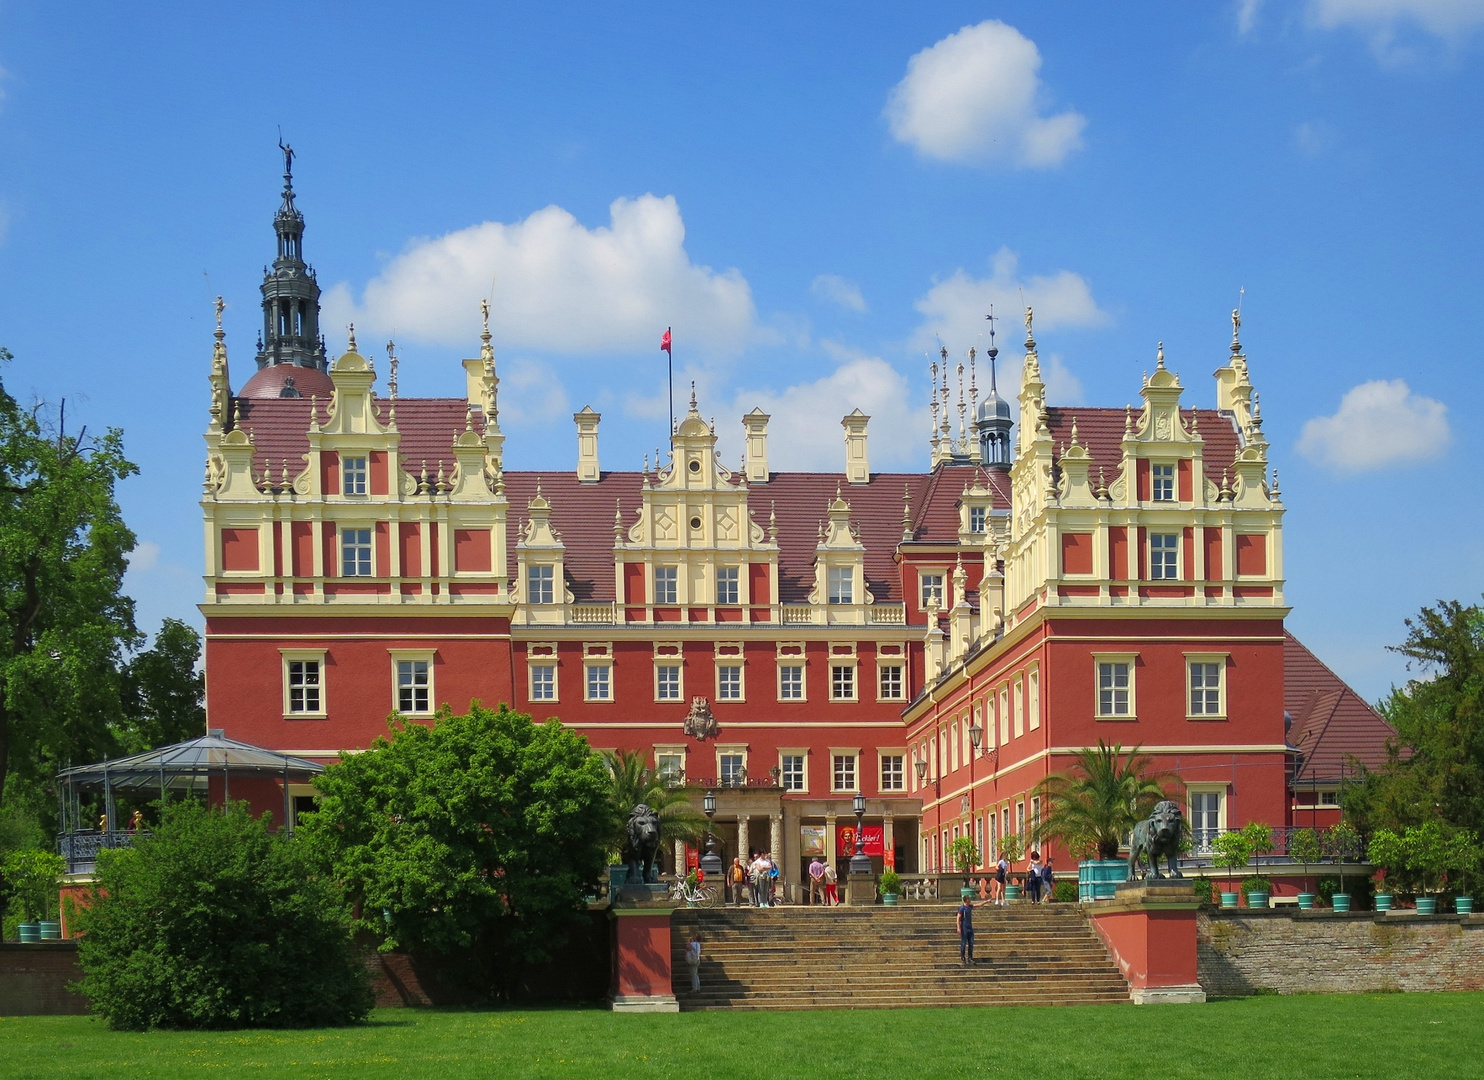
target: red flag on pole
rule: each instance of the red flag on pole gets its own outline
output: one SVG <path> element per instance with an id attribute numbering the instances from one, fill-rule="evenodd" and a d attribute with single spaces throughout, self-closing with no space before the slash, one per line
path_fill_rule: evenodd
<path id="1" fill-rule="evenodd" d="M 662 338 L 660 346 L 661 350 L 673 355 L 672 350 L 671 330 L 668 327 Z"/>

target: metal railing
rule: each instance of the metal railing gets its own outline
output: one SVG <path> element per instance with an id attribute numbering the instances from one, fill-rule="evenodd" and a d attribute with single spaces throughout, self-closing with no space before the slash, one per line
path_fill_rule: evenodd
<path id="1" fill-rule="evenodd" d="M 1324 829 L 1302 826 L 1272 827 L 1273 850 L 1253 857 L 1254 865 L 1314 865 L 1365 862 L 1365 852 L 1358 840 L 1350 846 L 1340 847 Z M 1184 864 L 1202 866 L 1211 865 L 1216 838 L 1224 832 L 1237 832 L 1241 830 L 1193 829 L 1192 834 L 1192 848 L 1181 857 Z M 1315 832 L 1318 842 L 1318 857 L 1302 861 L 1293 857 L 1291 848 L 1295 835 L 1302 832 Z"/>
<path id="2" fill-rule="evenodd" d="M 137 838 L 148 837 L 150 832 L 107 831 L 88 830 L 88 831 L 59 834 L 57 839 L 58 851 L 65 861 L 67 874 L 78 874 L 91 873 L 95 868 L 99 850 L 112 850 L 131 847 Z"/>

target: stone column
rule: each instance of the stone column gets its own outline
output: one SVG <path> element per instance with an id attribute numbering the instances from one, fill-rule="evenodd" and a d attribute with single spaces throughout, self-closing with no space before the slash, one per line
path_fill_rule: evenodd
<path id="1" fill-rule="evenodd" d="M 685 855 L 686 845 L 684 839 L 677 839 L 674 843 L 674 871 L 677 877 L 684 877 L 686 871 L 685 862 Z"/>
<path id="2" fill-rule="evenodd" d="M 894 867 L 895 855 L 893 817 L 889 815 L 883 815 L 883 867 L 890 866 Z"/>
<path id="3" fill-rule="evenodd" d="M 737 819 L 738 837 L 738 854 L 745 864 L 748 860 L 750 853 L 749 826 L 749 815 L 739 814 Z"/>
<path id="4" fill-rule="evenodd" d="M 782 814 L 770 814 L 770 856 L 779 873 L 775 895 L 781 897 L 785 891 L 788 875 L 782 862 L 783 846 Z"/>
<path id="5" fill-rule="evenodd" d="M 835 864 L 838 856 L 837 845 L 836 818 L 833 814 L 826 814 L 826 861 L 831 865 Z"/>

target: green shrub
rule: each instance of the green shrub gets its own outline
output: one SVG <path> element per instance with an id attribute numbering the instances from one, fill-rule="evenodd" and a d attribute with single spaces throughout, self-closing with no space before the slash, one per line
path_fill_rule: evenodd
<path id="1" fill-rule="evenodd" d="M 1052 901 L 1062 903 L 1076 903 L 1080 900 L 1078 883 L 1070 880 L 1057 880 L 1054 885 L 1052 893 Z"/>
<path id="2" fill-rule="evenodd" d="M 900 892 L 900 877 L 894 869 L 885 868 L 880 877 L 879 885 L 881 894 L 896 894 Z"/>
<path id="3" fill-rule="evenodd" d="M 1241 890 L 1242 894 L 1251 893 L 1263 893 L 1272 894 L 1272 885 L 1270 879 L 1262 876 L 1254 875 L 1243 880 Z"/>
<path id="4" fill-rule="evenodd" d="M 373 1002 L 366 971 L 351 947 L 347 907 L 338 890 L 317 875 L 305 844 L 269 831 L 269 821 L 252 818 L 244 803 L 233 804 L 224 812 L 187 801 L 169 806 L 155 835 L 101 859 L 89 907 L 80 913 L 79 958 L 84 974 L 80 990 L 114 1029 L 344 1026 L 365 1019 Z"/>
<path id="5" fill-rule="evenodd" d="M 65 868 L 64 860 L 53 852 L 34 850 L 12 851 L 0 865 L 0 900 L 8 911 L 13 908 L 21 921 L 26 922 L 56 917 L 58 908 L 58 882 Z"/>
<path id="6" fill-rule="evenodd" d="M 1192 887 L 1196 898 L 1199 903 L 1209 905 L 1215 902 L 1213 898 L 1214 890 L 1211 878 L 1195 878 L 1192 882 Z"/>

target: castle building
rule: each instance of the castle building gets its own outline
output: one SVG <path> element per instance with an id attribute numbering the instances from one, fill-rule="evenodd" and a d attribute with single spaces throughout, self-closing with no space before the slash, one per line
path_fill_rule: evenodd
<path id="1" fill-rule="evenodd" d="M 693 393 L 664 458 L 633 472 L 601 468 L 598 412 L 576 413 L 577 469 L 522 472 L 504 469 L 497 362 L 486 309 L 478 356 L 465 360 L 462 397 L 399 398 L 391 345 L 384 395 L 351 330 L 348 350 L 328 363 L 287 150 L 276 260 L 263 281 L 264 326 L 254 374 L 233 393 L 219 302 L 203 495 L 208 722 L 232 738 L 321 761 L 370 744 L 394 712 L 413 720 L 498 702 L 575 727 L 599 750 L 638 750 L 697 792 L 717 792 L 715 828 L 724 856 L 770 849 L 792 883 L 815 854 L 844 863 L 855 837 L 855 796 L 865 797 L 863 844 L 875 863 L 912 871 L 943 867 L 954 836 L 975 835 L 986 854 L 1040 815 L 1034 786 L 1098 740 L 1141 749 L 1178 778 L 1198 843 L 1248 820 L 1292 822 L 1302 768 L 1316 812 L 1340 744 L 1374 748 L 1377 717 L 1284 630 L 1282 503 L 1234 318 L 1231 354 L 1215 373 L 1216 409 L 1191 407 L 1161 351 L 1135 410 L 1048 406 L 1028 310 L 1018 413 L 998 393 L 992 345 L 989 394 L 980 402 L 973 350 L 967 401 L 960 364 L 956 436 L 947 349 L 934 369 L 929 467 L 922 472 L 872 472 L 866 415 L 842 401 L 840 471 L 783 473 L 769 467 L 768 416 L 756 408 L 741 418 L 746 453 L 739 469 L 725 467 Z M 1285 671 L 1302 664 L 1303 700 L 1285 698 Z M 1304 748 L 1289 739 L 1293 708 L 1302 709 Z"/>

